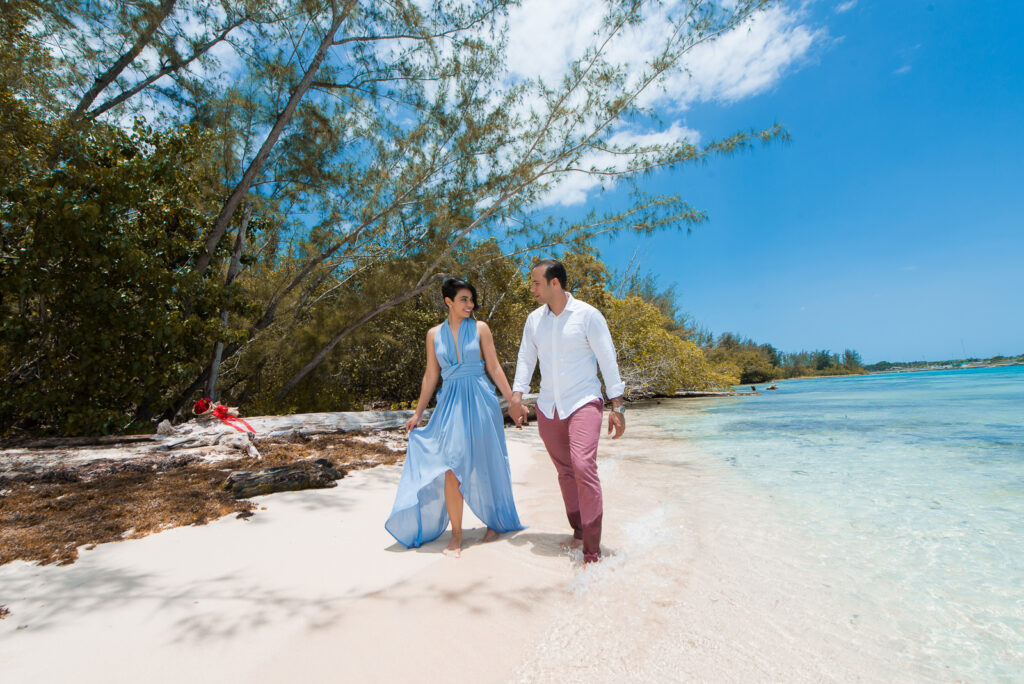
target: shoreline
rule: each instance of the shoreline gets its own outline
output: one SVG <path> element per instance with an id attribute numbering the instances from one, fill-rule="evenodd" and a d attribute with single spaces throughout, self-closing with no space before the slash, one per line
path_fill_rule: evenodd
<path id="1" fill-rule="evenodd" d="M 881 375 L 899 375 L 909 373 L 934 372 L 963 371 L 996 368 L 1000 369 L 1024 366 L 1024 363 L 997 363 L 993 364 L 982 364 L 966 366 L 911 368 L 892 370 L 868 371 L 861 373 L 855 373 L 828 375 L 809 375 L 775 380 L 772 382 L 786 382 L 792 380 L 819 379 L 845 377 L 859 377 Z M 766 383 L 754 383 L 758 384 L 768 384 Z"/>
<path id="2" fill-rule="evenodd" d="M 791 572 L 790 559 L 797 545 L 783 522 L 768 527 L 750 522 L 776 518 L 769 501 L 751 496 L 729 472 L 707 467 L 690 444 L 647 425 L 639 416 L 625 438 L 614 442 L 602 434 L 599 466 L 605 489 L 604 561 L 589 569 L 558 547 L 569 535 L 555 474 L 534 427 L 506 430 L 516 502 L 527 529 L 481 545 L 484 527 L 466 510 L 464 553 L 458 561 L 441 555 L 449 533 L 418 549 L 404 550 L 383 529 L 401 470 L 392 464 L 354 472 L 335 487 L 254 497 L 259 509 L 248 521 L 227 517 L 199 527 L 180 527 L 138 539 L 98 545 L 69 566 L 40 566 L 18 561 L 0 567 L 0 600 L 12 613 L 0 622 L 0 659 L 12 680 L 103 682 L 222 680 L 230 682 L 449 680 L 442 654 L 457 642 L 459 677 L 475 681 L 595 681 L 704 679 L 816 681 L 887 669 L 861 664 L 845 637 L 846 612 L 814 576 Z M 62 659 L 50 658 L 55 644 L 61 644 Z"/>
<path id="3" fill-rule="evenodd" d="M 441 554 L 450 534 L 412 551 L 398 545 L 383 528 L 402 468 L 391 464 L 352 472 L 334 487 L 254 497 L 256 514 L 245 521 L 228 516 L 201 527 L 180 527 L 136 539 L 84 549 L 73 566 L 40 566 L 18 561 L 0 567 L 0 604 L 11 612 L 0 621 L 0 661 L 13 679 L 95 682 L 222 680 L 227 682 L 451 680 L 452 668 L 443 664 L 454 643 L 458 677 L 480 682 L 745 681 L 954 681 L 973 678 L 973 664 L 958 657 L 945 611 L 920 617 L 891 597 L 900 583 L 872 585 L 885 566 L 872 560 L 882 547 L 836 546 L 844 539 L 813 523 L 834 509 L 796 499 L 742 467 L 744 460 L 778 456 L 718 429 L 700 402 L 638 401 L 623 440 L 600 439 L 599 462 L 605 505 L 602 563 L 583 568 L 579 554 L 558 548 L 569 536 L 556 477 L 535 426 L 506 429 L 514 494 L 525 529 L 482 545 L 484 526 L 467 509 L 463 558 L 452 560 Z M 701 441 L 725 436 L 739 451 Z M 935 658 L 922 644 L 943 643 Z M 850 519 L 864 526 L 863 535 L 870 521 L 855 513 Z M 59 643 L 63 658 L 49 658 Z"/>

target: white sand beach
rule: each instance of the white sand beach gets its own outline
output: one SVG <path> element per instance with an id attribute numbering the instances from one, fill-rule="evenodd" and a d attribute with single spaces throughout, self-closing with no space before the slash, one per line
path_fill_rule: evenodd
<path id="1" fill-rule="evenodd" d="M 828 585 L 791 568 L 787 544 L 750 514 L 761 504 L 738 500 L 719 475 L 682 464 L 669 471 L 645 458 L 658 449 L 686 449 L 682 443 L 659 441 L 635 430 L 616 442 L 601 438 L 601 474 L 605 484 L 605 561 L 587 570 L 558 547 L 569 535 L 554 474 L 534 428 L 507 431 L 516 499 L 526 530 L 483 546 L 483 525 L 466 512 L 466 544 L 461 560 L 441 555 L 448 535 L 418 550 L 404 550 L 383 530 L 401 468 L 389 465 L 352 473 L 332 489 L 276 494 L 256 499 L 261 507 L 249 521 L 228 517 L 204 526 L 173 529 L 141 539 L 100 545 L 69 566 L 39 566 L 16 562 L 0 567 L 0 600 L 12 613 L 0 622 L 0 668 L 4 682 L 52 682 L 625 681 L 805 681 L 893 675 L 884 645 L 851 633 L 848 614 Z"/>

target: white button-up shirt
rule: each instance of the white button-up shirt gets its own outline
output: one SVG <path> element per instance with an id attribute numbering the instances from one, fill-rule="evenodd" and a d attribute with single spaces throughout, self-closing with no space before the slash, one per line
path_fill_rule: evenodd
<path id="1" fill-rule="evenodd" d="M 601 384 L 596 373 L 599 363 L 609 399 L 623 395 L 625 385 L 620 378 L 614 347 L 607 324 L 602 314 L 594 307 L 569 295 L 566 308 L 556 316 L 546 304 L 532 312 L 527 318 L 519 351 L 513 387 L 514 392 L 529 393 L 531 377 L 539 359 L 541 374 L 541 384 L 537 407 L 550 419 L 556 408 L 560 419 L 566 419 L 577 409 L 601 396 Z"/>

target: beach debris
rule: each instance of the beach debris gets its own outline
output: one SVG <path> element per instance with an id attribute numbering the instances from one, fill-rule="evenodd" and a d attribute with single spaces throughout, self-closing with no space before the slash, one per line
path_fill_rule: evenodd
<path id="1" fill-rule="evenodd" d="M 10 611 L 6 606 L 2 605 L 0 605 L 0 619 L 2 619 L 10 615 Z"/>
<path id="2" fill-rule="evenodd" d="M 224 484 L 224 488 L 230 491 L 234 498 L 241 499 L 283 491 L 294 491 L 313 488 L 327 488 L 337 486 L 336 480 L 343 478 L 346 474 L 346 470 L 337 468 L 325 457 L 287 465 L 268 468 L 256 471 L 237 471 L 230 474 Z"/>
<path id="3" fill-rule="evenodd" d="M 179 526 L 201 525 L 218 518 L 260 510 L 253 502 L 235 498 L 223 486 L 226 478 L 234 471 L 253 470 L 256 461 L 249 450 L 261 455 L 258 468 L 282 466 L 329 456 L 336 470 L 349 470 L 401 463 L 405 450 L 393 448 L 405 437 L 404 429 L 382 431 L 303 435 L 295 432 L 287 439 L 252 437 L 232 430 L 215 420 L 204 429 L 192 421 L 177 428 L 174 437 L 150 436 L 54 439 L 21 444 L 0 451 L 0 566 L 15 560 L 65 564 L 75 562 L 82 547 L 140 537 Z M 329 417 L 320 425 L 335 422 Z"/>

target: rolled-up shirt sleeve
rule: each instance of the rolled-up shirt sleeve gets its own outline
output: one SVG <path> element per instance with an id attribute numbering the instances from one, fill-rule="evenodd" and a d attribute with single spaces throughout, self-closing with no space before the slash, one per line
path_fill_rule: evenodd
<path id="1" fill-rule="evenodd" d="M 618 367 L 615 349 L 606 320 L 600 312 L 593 310 L 587 324 L 587 337 L 588 343 L 596 358 L 604 381 L 606 393 L 609 399 L 622 396 L 625 389 L 625 384 L 621 379 Z"/>
<path id="2" fill-rule="evenodd" d="M 531 380 L 538 360 L 538 355 L 534 329 L 535 321 L 528 317 L 525 325 L 518 355 L 516 369 L 512 388 L 512 392 L 529 393 Z"/>

